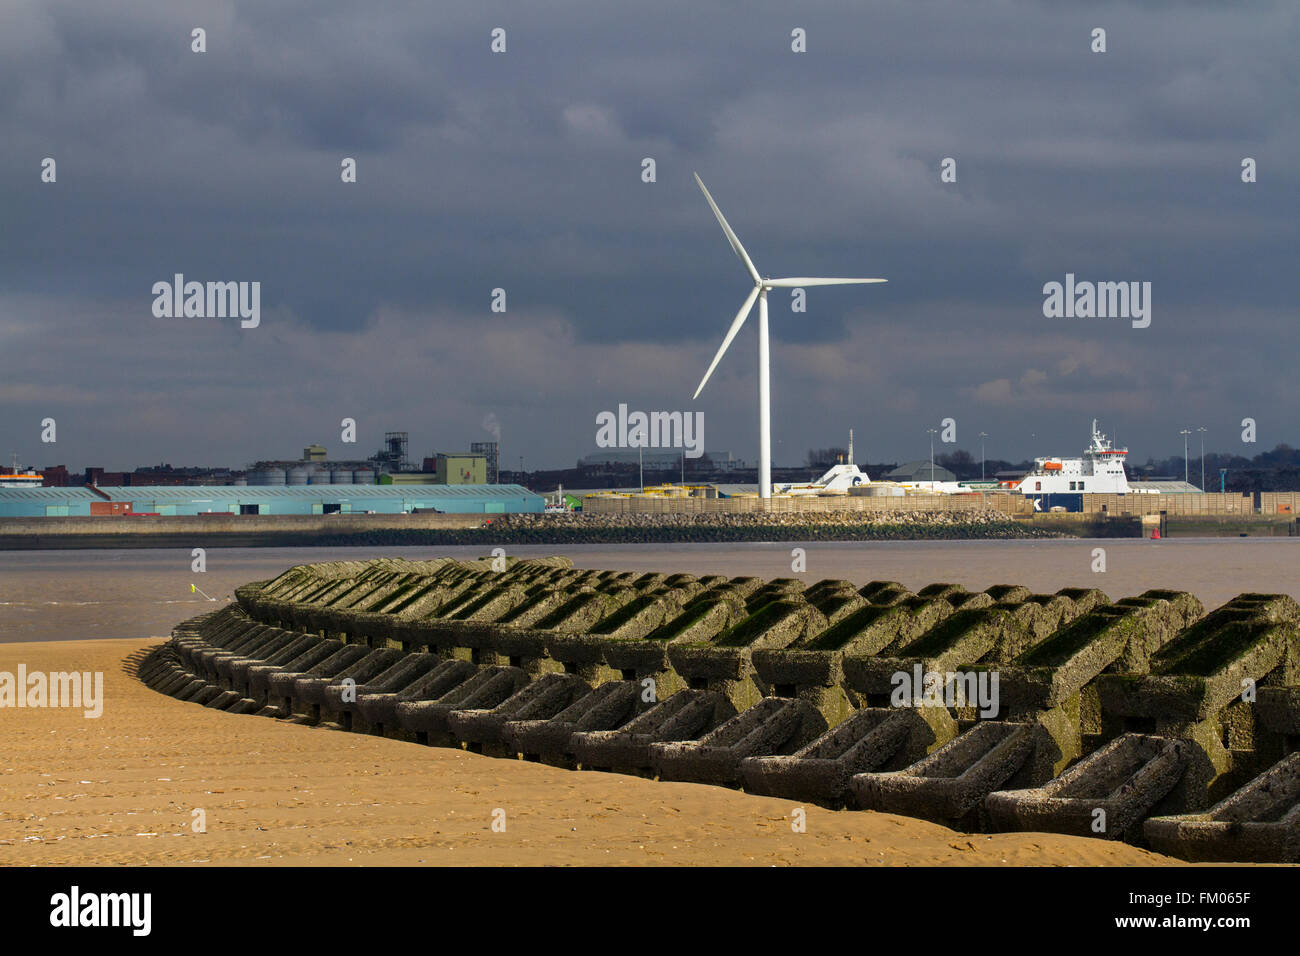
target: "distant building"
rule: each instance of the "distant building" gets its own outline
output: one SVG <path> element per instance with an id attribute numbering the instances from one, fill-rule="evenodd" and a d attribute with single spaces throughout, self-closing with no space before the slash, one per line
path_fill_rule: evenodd
<path id="1" fill-rule="evenodd" d="M 957 481 L 956 476 L 953 472 L 936 463 L 933 467 L 929 459 L 904 463 L 881 477 L 881 480 L 899 482 Z"/>
<path id="2" fill-rule="evenodd" d="M 33 488 L 0 488 L 0 517 L 116 515 L 122 521 L 149 520 L 124 515 L 195 515 L 202 514 L 307 515 L 364 513 L 395 514 L 434 511 L 449 513 L 496 514 L 543 511 L 544 498 L 518 485 L 424 485 L 176 486 Z"/>
<path id="3" fill-rule="evenodd" d="M 488 460 L 485 455 L 469 453 L 438 453 L 436 457 L 432 483 L 449 485 L 488 484 Z"/>
<path id="4" fill-rule="evenodd" d="M 327 460 L 327 451 L 325 447 L 318 444 L 313 444 L 304 448 L 302 460 L 312 462 L 323 462 Z"/>

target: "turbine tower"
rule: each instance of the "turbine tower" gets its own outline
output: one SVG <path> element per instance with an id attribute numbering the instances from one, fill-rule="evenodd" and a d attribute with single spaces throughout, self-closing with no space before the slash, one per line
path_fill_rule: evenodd
<path id="1" fill-rule="evenodd" d="M 796 288 L 812 286 L 881 283 L 888 280 L 877 278 L 819 278 L 815 277 L 769 278 L 762 277 L 699 177 L 696 173 L 695 178 L 734 251 L 746 268 L 754 284 L 736 316 L 695 393 L 696 400 L 724 354 L 752 309 L 756 298 L 759 304 L 758 387 L 759 409 L 759 492 L 761 498 L 768 500 L 771 496 L 770 413 L 770 374 L 767 293 L 774 288 Z"/>

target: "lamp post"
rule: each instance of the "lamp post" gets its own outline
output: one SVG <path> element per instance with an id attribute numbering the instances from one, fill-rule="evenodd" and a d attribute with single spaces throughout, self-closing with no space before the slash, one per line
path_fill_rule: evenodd
<path id="1" fill-rule="evenodd" d="M 937 434 L 937 429 L 932 428 L 927 430 L 930 437 L 930 459 L 931 485 L 930 492 L 933 493 L 934 475 L 935 468 L 934 463 L 934 435 Z"/>
<path id="2" fill-rule="evenodd" d="M 979 435 L 981 442 L 981 481 L 985 481 L 985 444 L 984 440 L 988 437 L 987 433 L 981 432 Z"/>
<path id="3" fill-rule="evenodd" d="M 1204 427 L 1198 427 L 1197 431 L 1200 433 L 1201 441 L 1201 489 L 1203 493 L 1205 489 L 1205 467 L 1204 436 L 1207 429 Z"/>
<path id="4" fill-rule="evenodd" d="M 1189 429 L 1183 429 L 1179 433 L 1184 436 L 1185 451 L 1184 452 L 1185 476 L 1185 483 L 1189 483 L 1188 466 L 1188 437 L 1191 433 Z"/>

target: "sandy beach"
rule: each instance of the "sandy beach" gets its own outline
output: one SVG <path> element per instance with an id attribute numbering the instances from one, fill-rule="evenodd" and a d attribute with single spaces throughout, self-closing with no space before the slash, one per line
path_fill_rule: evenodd
<path id="1" fill-rule="evenodd" d="M 104 680 L 103 716 L 87 719 L 81 709 L 0 709 L 5 754 L 0 759 L 0 861 L 8 865 L 720 865 L 934 865 L 1151 866 L 1179 862 L 1125 845 L 1045 834 L 964 835 L 927 822 L 885 814 L 806 807 L 806 833 L 792 831 L 792 802 L 693 784 L 655 782 L 617 774 L 577 772 L 216 711 L 160 695 L 134 679 L 134 662 L 163 638 L 0 644 L 0 671 L 100 671 Z M 494 811 L 504 811 L 505 832 L 493 832 Z M 202 810 L 207 832 L 194 832 L 195 810 Z"/>

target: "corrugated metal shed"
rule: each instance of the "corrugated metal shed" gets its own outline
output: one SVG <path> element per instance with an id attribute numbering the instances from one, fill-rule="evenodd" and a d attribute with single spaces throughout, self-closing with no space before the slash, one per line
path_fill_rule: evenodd
<path id="1" fill-rule="evenodd" d="M 344 485 L 250 486 L 150 486 L 104 487 L 97 489 L 110 500 L 131 502 L 134 512 L 188 515 L 210 512 L 250 513 L 280 515 L 352 512 L 399 513 L 432 508 L 447 513 L 538 513 L 544 510 L 544 498 L 519 485 Z M 89 515 L 89 503 L 105 499 L 84 488 L 0 489 L 0 516 Z"/>

